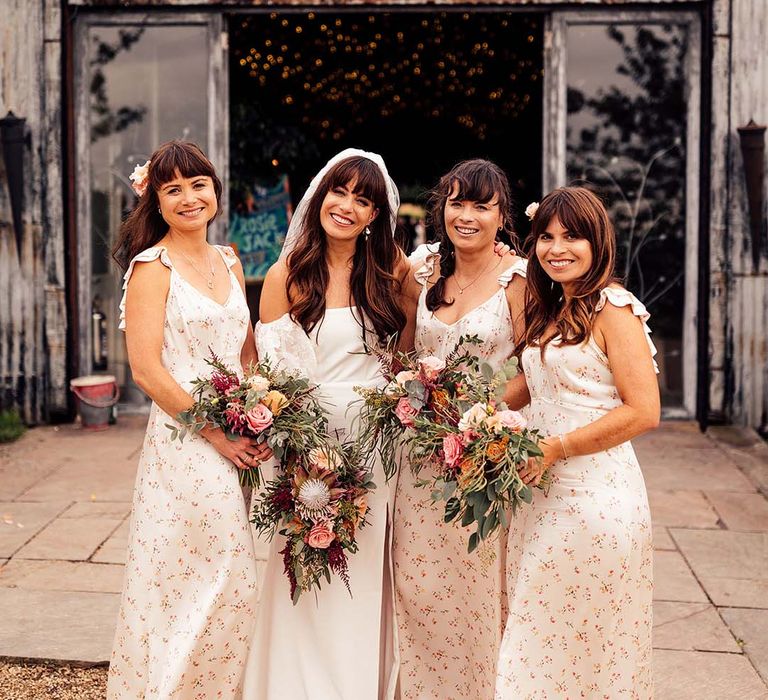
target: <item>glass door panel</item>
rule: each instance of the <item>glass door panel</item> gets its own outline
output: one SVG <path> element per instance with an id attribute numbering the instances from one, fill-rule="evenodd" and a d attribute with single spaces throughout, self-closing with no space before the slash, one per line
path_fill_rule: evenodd
<path id="1" fill-rule="evenodd" d="M 122 273 L 112 260 L 110 252 L 118 233 L 120 223 L 134 205 L 135 197 L 128 178 L 136 164 L 144 164 L 158 144 L 171 139 L 193 140 L 209 153 L 209 76 L 210 72 L 209 27 L 206 23 L 152 23 L 148 21 L 104 23 L 92 18 L 78 31 L 81 70 L 78 126 L 81 187 L 87 187 L 88 194 L 81 199 L 78 214 L 79 230 L 87 230 L 87 235 L 81 237 L 79 254 L 89 262 L 82 279 L 80 324 L 81 372 L 107 372 L 116 376 L 126 402 L 139 404 L 147 400 L 131 381 L 123 334 L 118 330 L 119 304 L 122 293 Z"/>

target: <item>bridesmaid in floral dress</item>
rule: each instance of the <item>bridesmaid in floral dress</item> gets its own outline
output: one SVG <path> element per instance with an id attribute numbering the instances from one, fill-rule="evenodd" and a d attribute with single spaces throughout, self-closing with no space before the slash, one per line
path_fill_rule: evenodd
<path id="1" fill-rule="evenodd" d="M 601 202 L 585 188 L 563 188 L 546 195 L 533 219 L 532 235 L 536 249 L 528 268 L 525 345 L 522 355 L 523 374 L 512 383 L 527 386 L 530 396 L 529 425 L 545 434 L 543 460 L 532 460 L 520 471 L 525 482 L 537 484 L 545 470 L 551 469 L 552 483 L 547 498 L 536 492 L 532 506 L 521 509 L 511 523 L 507 550 L 509 614 L 499 659 L 496 700 L 542 700 L 555 698 L 648 699 L 652 694 L 651 659 L 652 552 L 650 516 L 643 478 L 629 439 L 657 426 L 661 409 L 645 306 L 613 279 L 615 248 L 613 227 Z"/>
<path id="2" fill-rule="evenodd" d="M 153 400 L 136 479 L 123 592 L 110 667 L 107 694 L 109 700 L 146 698 L 190 700 L 238 699 L 257 599 L 255 558 L 245 502 L 239 485 L 237 468 L 251 468 L 272 452 L 248 439 L 229 440 L 220 429 L 205 428 L 197 435 L 172 443 L 167 424 L 194 402 L 190 393 L 193 378 L 211 372 L 205 361 L 211 350 L 237 371 L 255 356 L 242 270 L 232 248 L 207 244 L 207 227 L 218 211 L 222 185 L 210 162 L 195 144 L 177 141 L 163 144 L 132 177 L 140 201 L 124 223 L 114 256 L 126 271 L 119 327 L 124 330 L 133 379 Z"/>
<path id="3" fill-rule="evenodd" d="M 403 465 L 398 478 L 394 521 L 393 552 L 397 618 L 401 667 L 399 679 L 400 697 L 409 700 L 491 700 L 494 691 L 495 667 L 505 619 L 504 536 L 487 543 L 471 554 L 467 553 L 468 532 L 454 524 L 444 524 L 439 508 L 429 502 L 429 492 L 417 487 L 411 471 Z M 483 340 L 476 353 L 498 367 L 514 353 L 513 322 L 522 318 L 526 262 L 512 254 L 497 255 L 493 246 L 498 231 L 507 230 L 514 243 L 508 181 L 500 168 L 485 160 L 462 162 L 439 181 L 430 213 L 440 242 L 421 264 L 415 263 L 415 295 L 418 299 L 415 346 L 420 355 L 446 356 L 463 334 L 478 334 Z M 417 250 L 413 257 L 418 259 L 424 250 Z"/>

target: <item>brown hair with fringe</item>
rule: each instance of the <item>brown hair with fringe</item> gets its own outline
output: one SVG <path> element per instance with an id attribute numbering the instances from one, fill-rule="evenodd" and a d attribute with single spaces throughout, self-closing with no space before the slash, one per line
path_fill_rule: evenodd
<path id="1" fill-rule="evenodd" d="M 151 156 L 148 171 L 148 186 L 143 195 L 139 197 L 136 205 L 121 225 L 117 241 L 112 250 L 112 256 L 121 268 L 125 270 L 133 258 L 139 253 L 157 244 L 167 233 L 169 228 L 159 211 L 158 191 L 166 183 L 180 176 L 187 179 L 206 175 L 212 179 L 217 202 L 217 217 L 221 210 L 222 184 L 213 165 L 197 144 L 174 139 L 159 146 Z"/>
<path id="2" fill-rule="evenodd" d="M 288 260 L 287 286 L 291 317 L 308 333 L 321 321 L 325 312 L 325 300 L 329 279 L 326 257 L 328 240 L 320 222 L 320 213 L 326 194 L 336 187 L 353 187 L 354 193 L 371 201 L 378 214 L 370 225 L 370 236 L 359 235 L 356 242 L 350 281 L 350 306 L 356 306 L 355 315 L 362 328 L 364 342 L 370 325 L 382 345 L 387 344 L 391 337 L 401 334 L 407 319 L 395 298 L 401 286 L 394 270 L 402 255 L 393 237 L 391 226 L 391 212 L 383 173 L 373 161 L 361 156 L 352 156 L 337 163 L 326 173 L 309 202 L 306 212 L 302 234 Z"/>
<path id="3" fill-rule="evenodd" d="M 614 274 L 616 249 L 614 228 L 600 199 L 585 187 L 563 187 L 550 192 L 541 202 L 533 220 L 530 238 L 531 255 L 528 262 L 525 314 L 525 332 L 524 345 L 540 346 L 543 354 L 547 344 L 556 337 L 563 345 L 577 345 L 586 341 L 591 335 L 601 290 L 617 281 Z M 592 266 L 585 276 L 575 282 L 573 294 L 566 298 L 561 284 L 554 282 L 545 272 L 535 253 L 536 242 L 546 231 L 555 216 L 567 231 L 589 241 L 592 251 Z M 554 333 L 546 333 L 553 324 L 555 329 Z"/>
<path id="4" fill-rule="evenodd" d="M 519 252 L 519 243 L 514 227 L 514 220 L 512 210 L 512 199 L 508 179 L 502 170 L 493 162 L 483 159 L 474 159 L 461 162 L 444 175 L 430 195 L 429 204 L 429 222 L 439 243 L 440 265 L 440 276 L 427 293 L 426 300 L 427 308 L 433 312 L 443 306 L 449 306 L 455 302 L 445 298 L 445 281 L 453 274 L 455 267 L 454 247 L 445 229 L 445 206 L 455 186 L 458 190 L 454 199 L 461 201 L 471 201 L 486 204 L 497 195 L 499 208 L 503 222 L 502 226 L 512 248 Z"/>

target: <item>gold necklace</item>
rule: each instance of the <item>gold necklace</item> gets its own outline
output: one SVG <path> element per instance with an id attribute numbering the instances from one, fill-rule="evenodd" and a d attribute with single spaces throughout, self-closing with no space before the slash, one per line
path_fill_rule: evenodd
<path id="1" fill-rule="evenodd" d="M 191 257 L 186 254 L 183 250 L 179 249 L 178 250 L 185 258 L 196 272 L 206 281 L 208 289 L 212 290 L 214 286 L 215 270 L 210 255 L 210 251 L 209 247 L 206 251 L 207 260 L 210 268 L 210 276 L 205 275 L 197 266 L 194 262 Z"/>
<path id="2" fill-rule="evenodd" d="M 473 280 L 463 287 L 459 284 L 457 276 L 455 270 L 453 274 L 454 281 L 456 285 L 459 289 L 459 294 L 463 296 L 463 292 L 471 286 L 481 278 L 488 270 L 493 259 L 492 257 L 488 263 L 485 267 Z M 501 257 L 497 256 L 494 251 L 493 257 L 498 257 L 498 260 L 494 269 L 496 268 L 501 261 Z"/>

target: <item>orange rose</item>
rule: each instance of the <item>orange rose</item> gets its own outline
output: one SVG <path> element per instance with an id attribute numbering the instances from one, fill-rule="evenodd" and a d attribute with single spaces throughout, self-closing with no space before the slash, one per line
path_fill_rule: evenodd
<path id="1" fill-rule="evenodd" d="M 435 389 L 431 394 L 431 402 L 435 410 L 446 410 L 450 405 L 450 399 L 448 393 L 442 389 Z"/>
<path id="2" fill-rule="evenodd" d="M 275 416 L 279 415 L 282 410 L 289 404 L 288 399 L 280 392 L 276 390 L 271 390 L 261 399 L 261 403 L 267 407 L 272 413 Z"/>
<path id="3" fill-rule="evenodd" d="M 457 479 L 459 488 L 463 490 L 475 490 L 485 481 L 483 465 L 478 463 L 468 457 L 462 460 L 460 464 L 460 472 Z"/>
<path id="4" fill-rule="evenodd" d="M 486 449 L 486 456 L 491 462 L 496 463 L 500 462 L 505 455 L 509 439 L 506 435 L 503 439 L 494 441 L 489 444 Z"/>

